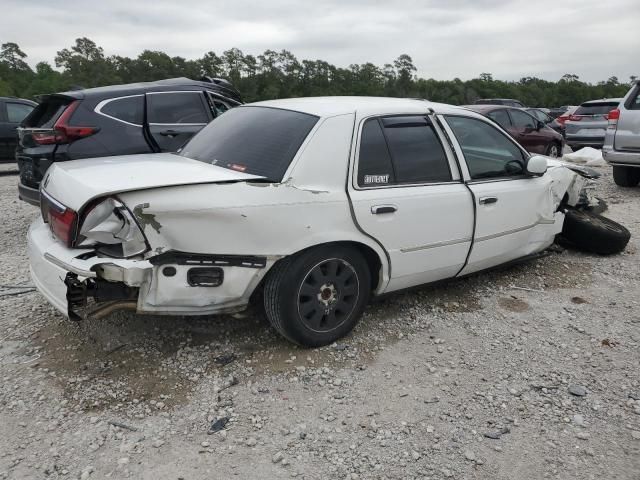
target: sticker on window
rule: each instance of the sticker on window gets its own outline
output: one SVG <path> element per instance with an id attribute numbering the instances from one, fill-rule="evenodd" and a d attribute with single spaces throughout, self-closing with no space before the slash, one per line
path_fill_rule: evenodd
<path id="1" fill-rule="evenodd" d="M 389 178 L 389 174 L 384 174 L 386 175 L 365 175 L 364 178 L 364 184 L 384 184 L 388 183 Z"/>

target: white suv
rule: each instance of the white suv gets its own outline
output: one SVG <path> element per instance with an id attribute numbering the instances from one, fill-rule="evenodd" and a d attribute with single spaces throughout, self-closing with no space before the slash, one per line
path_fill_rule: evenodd
<path id="1" fill-rule="evenodd" d="M 263 292 L 265 312 L 274 327 L 290 340 L 309 346 L 326 345 L 351 331 L 371 296 L 443 279 L 462 276 L 537 253 L 549 247 L 570 217 L 568 210 L 585 201 L 583 188 L 590 173 L 579 174 L 554 160 L 530 155 L 493 121 L 467 109 L 417 100 L 355 97 L 327 97 L 270 101 L 237 107 L 202 129 L 178 154 L 146 154 L 53 164 L 42 183 L 42 217 L 29 230 L 29 252 L 33 282 L 51 303 L 71 318 L 99 317 L 126 307 L 141 313 L 196 315 L 236 312 L 245 308 L 255 292 Z M 599 222 L 582 224 L 610 236 L 612 222 L 599 216 Z M 599 233 L 582 231 L 570 241 L 595 243 Z M 624 244 L 599 240 L 604 249 L 624 248 Z"/>
<path id="2" fill-rule="evenodd" d="M 640 81 L 636 81 L 618 107 L 607 114 L 609 120 L 603 148 L 603 158 L 613 166 L 614 181 L 617 185 L 625 187 L 633 187 L 640 183 Z"/>

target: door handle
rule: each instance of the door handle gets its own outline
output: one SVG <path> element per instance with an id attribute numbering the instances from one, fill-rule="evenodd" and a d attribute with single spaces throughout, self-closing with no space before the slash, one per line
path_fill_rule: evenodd
<path id="1" fill-rule="evenodd" d="M 493 197 L 489 196 L 491 197 L 480 197 L 479 200 L 479 204 L 492 204 L 497 203 L 498 199 L 497 197 Z"/>
<path id="2" fill-rule="evenodd" d="M 397 207 L 393 205 L 377 205 L 371 207 L 371 213 L 374 214 L 380 214 L 393 213 L 397 211 Z"/>
<path id="3" fill-rule="evenodd" d="M 169 137 L 175 136 L 181 133 L 181 132 L 174 130 L 164 130 L 166 131 L 161 131 L 160 134 L 162 136 L 171 136 Z"/>

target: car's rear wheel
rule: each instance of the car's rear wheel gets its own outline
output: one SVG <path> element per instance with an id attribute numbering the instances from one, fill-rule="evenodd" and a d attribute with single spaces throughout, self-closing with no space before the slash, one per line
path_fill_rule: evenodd
<path id="1" fill-rule="evenodd" d="M 297 255 L 280 260 L 269 273 L 264 286 L 264 304 L 267 317 L 275 329 L 290 341 L 309 347 L 316 347 L 329 344 L 344 336 L 354 328 L 368 301 L 371 289 L 371 275 L 366 261 L 356 249 L 345 246 L 338 245 L 313 248 Z"/>
<path id="2" fill-rule="evenodd" d="M 560 146 L 558 143 L 554 142 L 547 147 L 546 155 L 550 157 L 556 158 L 560 157 L 562 152 L 561 151 Z"/>
<path id="3" fill-rule="evenodd" d="M 568 210 L 566 213 L 561 236 L 565 241 L 566 246 L 575 248 L 584 251 L 606 255 L 618 253 L 624 250 L 630 238 L 630 233 L 625 227 L 606 217 L 586 211 L 580 210 Z"/>
<path id="4" fill-rule="evenodd" d="M 618 186 L 627 187 L 633 187 L 637 186 L 640 182 L 640 168 L 632 167 L 617 166 L 613 166 L 613 173 L 614 181 Z"/>

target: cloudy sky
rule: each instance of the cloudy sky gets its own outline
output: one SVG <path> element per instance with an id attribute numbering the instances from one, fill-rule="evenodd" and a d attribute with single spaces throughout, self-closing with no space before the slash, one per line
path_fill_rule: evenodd
<path id="1" fill-rule="evenodd" d="M 189 58 L 197 58 L 210 49 L 218 53 L 236 46 L 245 53 L 257 55 L 267 49 L 292 51 L 299 59 L 322 59 L 339 66 L 370 61 L 381 66 L 405 52 L 412 57 L 420 76 L 440 79 L 473 78 L 484 72 L 493 73 L 494 78 L 510 80 L 532 75 L 555 81 L 565 73 L 574 73 L 584 80 L 594 82 L 615 75 L 626 82 L 630 75 L 640 75 L 640 0 L 388 0 L 384 1 L 342 0 L 295 1 L 291 0 L 248 1 L 192 0 L 104 0 L 99 2 L 67 0 L 1 0 L 0 42 L 16 41 L 27 54 L 32 65 L 42 60 L 53 61 L 56 51 L 72 45 L 76 37 L 87 36 L 104 48 L 106 54 L 135 56 L 144 49 L 159 50 Z"/>

